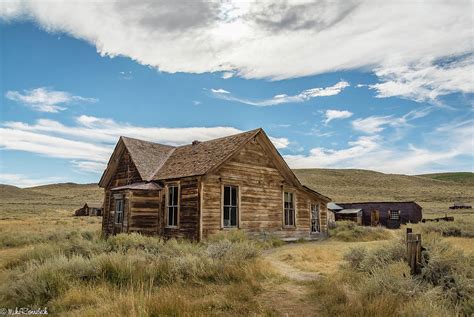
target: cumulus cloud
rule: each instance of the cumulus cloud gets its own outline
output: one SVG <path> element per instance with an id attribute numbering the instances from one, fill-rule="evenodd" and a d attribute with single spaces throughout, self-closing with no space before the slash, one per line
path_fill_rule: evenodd
<path id="1" fill-rule="evenodd" d="M 108 118 L 100 118 L 82 115 L 76 118 L 76 125 L 65 125 L 57 121 L 46 119 L 40 119 L 34 125 L 22 122 L 6 122 L 0 129 L 0 149 L 23 151 L 58 158 L 69 159 L 74 166 L 81 170 L 91 172 L 98 172 L 102 171 L 113 150 L 113 146 L 121 135 L 169 145 L 180 145 L 189 144 L 194 140 L 204 141 L 239 133 L 244 131 L 231 127 L 194 127 L 180 128 L 146 127 L 137 126 L 126 123 L 120 123 Z M 270 136 L 271 140 L 277 148 L 286 148 L 289 144 L 289 139 Z"/>
<path id="2" fill-rule="evenodd" d="M 6 98 L 26 105 L 37 111 L 54 113 L 65 110 L 67 105 L 74 103 L 87 102 L 85 103 L 97 102 L 98 100 L 94 98 L 87 98 L 70 94 L 70 93 L 63 91 L 58 91 L 52 90 L 46 87 L 41 87 L 30 90 L 24 90 L 23 92 L 13 91 L 7 91 L 5 95 Z"/>
<path id="3" fill-rule="evenodd" d="M 298 103 L 307 101 L 313 98 L 331 96 L 336 95 L 342 92 L 342 90 L 351 85 L 345 81 L 341 81 L 329 87 L 321 88 L 313 88 L 304 90 L 299 93 L 295 95 L 279 94 L 269 99 L 257 100 L 248 99 L 235 96 L 228 91 L 223 89 L 210 89 L 213 97 L 220 99 L 237 102 L 254 106 L 262 107 L 278 105 L 286 103 Z"/>
<path id="4" fill-rule="evenodd" d="M 472 85 L 463 83 L 472 68 L 472 59 L 461 59 L 472 52 L 472 2 L 468 0 L 452 1 L 381 1 L 363 0 L 341 1 L 324 0 L 284 1 L 257 1 L 253 2 L 233 1 L 136 1 L 131 4 L 127 1 L 17 1 L 0 2 L 0 17 L 7 21 L 28 19 L 34 21 L 48 31 L 65 33 L 94 45 L 100 54 L 106 56 L 126 56 L 144 65 L 155 67 L 164 72 L 186 72 L 190 73 L 221 72 L 225 78 L 231 75 L 247 78 L 269 78 L 275 80 L 293 78 L 343 70 L 360 69 L 374 70 L 381 80 L 381 85 L 371 87 L 377 90 L 380 97 L 397 95 L 418 100 L 429 100 L 450 92 L 472 92 Z M 463 60 L 451 64 L 438 61 L 453 57 Z"/>
<path id="5" fill-rule="evenodd" d="M 327 110 L 326 110 L 324 115 L 326 119 L 325 120 L 325 124 L 327 124 L 331 121 L 337 119 L 345 119 L 350 117 L 354 114 L 352 112 L 345 110 L 337 110 L 329 109 Z"/>

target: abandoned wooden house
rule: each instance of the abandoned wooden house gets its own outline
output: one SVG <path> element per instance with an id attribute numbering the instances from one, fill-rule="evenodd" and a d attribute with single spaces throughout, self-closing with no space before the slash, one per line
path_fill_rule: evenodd
<path id="1" fill-rule="evenodd" d="M 308 238 L 327 234 L 327 203 L 330 199 L 301 184 L 262 129 L 257 129 L 239 134 L 203 142 L 195 141 L 188 145 L 175 147 L 124 137 L 120 138 L 99 183 L 105 191 L 104 209 L 102 227 L 104 235 L 109 235 L 124 232 L 140 232 L 146 234 L 155 234 L 168 238 L 181 238 L 200 240 L 223 231 L 240 229 L 251 235 L 262 236 L 271 234 L 284 239 Z"/>
<path id="2" fill-rule="evenodd" d="M 102 216 L 102 204 L 98 203 L 85 203 L 84 206 L 76 210 L 74 213 L 75 216 Z"/>
<path id="3" fill-rule="evenodd" d="M 399 228 L 401 224 L 412 223 L 417 223 L 422 220 L 422 207 L 415 202 L 411 201 L 407 202 L 369 202 L 347 203 L 337 203 L 337 205 L 343 207 L 342 211 L 349 209 L 361 209 L 362 213 L 362 225 L 369 226 L 375 226 L 379 225 L 394 229 Z M 336 213 L 336 221 L 338 220 L 337 211 Z"/>

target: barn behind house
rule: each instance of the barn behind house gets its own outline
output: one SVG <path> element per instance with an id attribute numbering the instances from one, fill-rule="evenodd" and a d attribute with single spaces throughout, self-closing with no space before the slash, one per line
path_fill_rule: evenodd
<path id="1" fill-rule="evenodd" d="M 336 203 L 343 208 L 341 211 L 336 211 L 336 220 L 338 220 L 338 213 L 347 210 L 362 210 L 362 225 L 371 226 L 381 225 L 390 228 L 399 228 L 401 224 L 412 223 L 417 223 L 422 220 L 422 207 L 412 200 L 407 202 L 366 202 L 344 203 Z"/>
<path id="2" fill-rule="evenodd" d="M 203 142 L 195 141 L 191 144 L 175 147 L 124 137 L 120 138 L 99 183 L 105 191 L 104 209 L 102 226 L 103 234 L 108 235 L 124 232 L 139 232 L 147 234 L 155 234 L 168 238 L 182 238 L 200 240 L 222 231 L 240 229 L 252 235 L 262 236 L 270 234 L 286 239 L 309 238 L 327 234 L 327 203 L 330 199 L 301 184 L 262 129 L 257 129 L 239 134 Z"/>

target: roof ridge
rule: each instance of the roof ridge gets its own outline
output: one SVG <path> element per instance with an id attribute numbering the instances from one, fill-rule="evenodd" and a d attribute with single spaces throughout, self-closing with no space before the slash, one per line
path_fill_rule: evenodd
<path id="1" fill-rule="evenodd" d="M 176 148 L 177 146 L 170 145 L 156 142 L 146 140 L 142 139 L 135 138 L 121 135 L 120 138 L 124 139 L 128 139 L 136 141 L 145 142 L 153 144 L 167 147 Z"/>
<path id="2" fill-rule="evenodd" d="M 257 128 L 251 130 L 245 131 L 238 133 L 229 135 L 204 141 L 199 141 L 199 143 L 204 143 L 221 140 L 226 138 L 233 137 L 248 133 L 252 132 L 256 133 L 258 131 L 263 129 L 261 128 Z M 182 144 L 184 145 L 176 146 L 176 148 L 180 148 L 189 146 L 193 146 L 193 144 Z"/>

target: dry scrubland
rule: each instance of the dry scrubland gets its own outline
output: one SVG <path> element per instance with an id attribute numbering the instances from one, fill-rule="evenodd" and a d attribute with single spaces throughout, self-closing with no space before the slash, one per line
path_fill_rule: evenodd
<path id="1" fill-rule="evenodd" d="M 352 223 L 340 223 L 331 233 L 331 238 L 324 241 L 284 244 L 275 239 L 251 241 L 238 231 L 200 244 L 173 240 L 166 242 L 159 239 L 137 235 L 120 235 L 104 241 L 100 236 L 100 219 L 95 217 L 71 217 L 72 210 L 84 202 L 100 200 L 101 192 L 92 185 L 62 184 L 22 190 L 14 187 L 2 187 L 0 197 L 0 307 L 48 307 L 50 313 L 63 316 L 114 316 L 121 315 L 144 316 L 171 315 L 287 315 L 350 316 L 449 316 L 474 314 L 474 249 L 472 241 L 474 234 L 474 214 L 470 212 L 454 212 L 456 221 L 452 223 L 430 223 L 414 225 L 414 232 L 423 233 L 424 267 L 421 276 L 411 277 L 404 259 L 403 229 L 391 231 L 379 228 L 354 227 Z M 419 201 L 432 212 L 444 212 L 454 194 L 466 202 L 473 202 L 473 184 L 462 179 L 436 180 L 428 176 L 411 178 L 397 175 L 384 175 L 390 180 L 381 182 L 384 174 L 374 173 L 371 181 L 367 175 L 373 172 L 363 171 L 365 178 L 357 174 L 361 171 L 345 171 L 344 181 L 338 173 L 315 170 L 304 174 L 316 188 L 337 200 L 412 199 Z M 393 182 L 400 178 L 399 184 L 394 188 Z M 306 184 L 307 179 L 296 171 Z M 323 187 L 317 183 L 327 181 Z"/>

